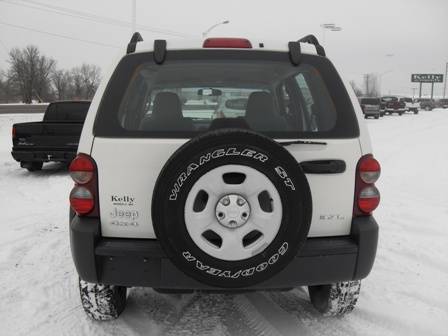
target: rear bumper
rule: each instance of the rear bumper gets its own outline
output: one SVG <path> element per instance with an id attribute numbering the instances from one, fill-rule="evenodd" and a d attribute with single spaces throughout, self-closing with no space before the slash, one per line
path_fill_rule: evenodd
<path id="1" fill-rule="evenodd" d="M 11 154 L 16 161 L 21 162 L 48 162 L 52 161 L 65 162 L 71 162 L 76 155 L 77 150 L 76 147 L 73 151 L 69 150 L 49 151 L 41 151 L 21 150 L 17 150 L 13 149 Z"/>
<path id="2" fill-rule="evenodd" d="M 166 289 L 182 289 L 219 290 L 219 288 L 207 286 L 193 279 L 177 269 L 167 257 L 157 240 L 137 239 L 101 238 L 100 233 L 100 224 L 98 219 L 84 218 L 74 216 L 70 223 L 70 238 L 72 255 L 77 271 L 82 279 L 90 282 L 120 285 L 129 287 L 138 286 Z M 282 271 L 266 281 L 246 289 L 279 289 L 307 285 L 326 284 L 342 281 L 361 279 L 367 276 L 372 268 L 376 253 L 378 237 L 378 225 L 372 216 L 355 218 L 352 223 L 351 236 L 324 238 L 309 238 L 294 260 Z"/>

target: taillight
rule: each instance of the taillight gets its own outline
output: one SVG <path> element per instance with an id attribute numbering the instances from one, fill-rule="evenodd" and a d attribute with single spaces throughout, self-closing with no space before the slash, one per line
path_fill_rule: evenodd
<path id="1" fill-rule="evenodd" d="M 251 42 L 247 39 L 241 38 L 209 38 L 205 40 L 203 44 L 203 48 L 252 48 Z"/>
<path id="2" fill-rule="evenodd" d="M 380 193 L 374 184 L 379 178 L 381 171 L 380 165 L 376 159 L 375 160 L 371 154 L 369 154 L 362 157 L 359 161 L 357 166 L 355 188 L 355 201 L 353 213 L 354 216 L 370 215 L 372 211 L 378 207 L 380 200 Z"/>
<path id="3" fill-rule="evenodd" d="M 80 186 L 75 186 L 72 190 L 70 194 L 70 204 L 73 210 L 79 215 L 85 215 L 91 212 L 95 205 L 95 201 L 93 196 L 91 192 L 86 187 Z"/>
<path id="4" fill-rule="evenodd" d="M 357 206 L 358 204 L 358 207 L 362 212 L 366 214 L 370 214 L 374 209 L 376 209 L 379 204 L 380 200 L 380 195 L 378 189 L 374 186 L 369 186 L 364 188 L 359 192 Z"/>
<path id="5" fill-rule="evenodd" d="M 88 155 L 80 153 L 72 162 L 69 167 L 70 175 L 75 184 L 70 194 L 70 204 L 72 209 L 80 216 L 88 215 L 92 217 L 95 217 L 99 215 L 98 206 L 98 199 L 97 172 L 96 165 L 93 159 Z"/>
<path id="6" fill-rule="evenodd" d="M 359 164 L 358 165 L 358 169 L 360 177 L 363 181 L 364 182 L 368 184 L 375 183 L 378 179 L 380 175 L 381 171 L 380 165 L 378 161 L 371 156 L 367 156 L 360 160 Z"/>
<path id="7" fill-rule="evenodd" d="M 12 128 L 12 139 L 15 139 L 16 137 L 16 129 L 14 125 Z"/>
<path id="8" fill-rule="evenodd" d="M 70 164 L 69 168 L 69 172 L 71 177 L 75 183 L 80 184 L 84 184 L 88 183 L 92 179 L 95 169 L 94 164 L 89 156 L 83 154 L 79 154 Z"/>

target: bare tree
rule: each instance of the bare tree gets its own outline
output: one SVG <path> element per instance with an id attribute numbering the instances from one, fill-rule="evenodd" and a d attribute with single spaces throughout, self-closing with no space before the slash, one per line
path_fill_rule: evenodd
<path id="1" fill-rule="evenodd" d="M 85 92 L 85 98 L 87 99 L 91 99 L 94 95 L 99 84 L 101 77 L 101 71 L 99 67 L 95 65 L 83 64 L 80 69 L 82 76 L 83 84 Z"/>
<path id="2" fill-rule="evenodd" d="M 41 101 L 47 99 L 50 93 L 50 75 L 55 67 L 56 62 L 52 59 L 45 56 L 41 55 L 37 47 L 33 46 L 28 46 L 23 49 L 14 48 L 9 52 L 9 61 L 10 67 L 7 74 L 8 80 L 11 86 L 18 90 L 23 102 L 27 103 L 31 103 L 34 96 Z"/>
<path id="3" fill-rule="evenodd" d="M 364 77 L 364 90 L 365 96 L 370 97 L 378 97 L 379 95 L 379 91 L 378 78 L 376 74 L 371 73 L 369 74 L 365 74 Z"/>
<path id="4" fill-rule="evenodd" d="M 83 64 L 82 66 L 73 68 L 71 72 L 73 83 L 73 94 L 74 98 L 79 99 L 91 99 L 95 93 L 100 81 L 101 77 L 100 73 L 101 73 L 99 66 L 88 64 Z"/>
<path id="5" fill-rule="evenodd" d="M 55 95 L 58 100 L 64 100 L 72 98 L 71 95 L 72 94 L 73 80 L 72 76 L 70 72 L 65 70 L 54 70 L 51 77 L 52 83 L 55 89 Z"/>
<path id="6" fill-rule="evenodd" d="M 0 102 L 2 102 L 4 101 L 6 97 L 5 96 L 5 89 L 6 83 L 3 78 L 4 76 L 3 71 L 0 70 Z"/>
<path id="7" fill-rule="evenodd" d="M 7 77 L 4 71 L 0 71 L 0 103 L 7 103 L 17 101 L 17 90 L 11 85 L 10 81 L 8 81 Z"/>
<path id="8" fill-rule="evenodd" d="M 40 56 L 37 63 L 37 74 L 35 82 L 34 89 L 35 94 L 40 101 L 48 101 L 51 96 L 51 76 L 56 66 L 56 61 L 45 56 Z"/>
<path id="9" fill-rule="evenodd" d="M 82 99 L 84 95 L 83 83 L 82 76 L 80 69 L 80 67 L 76 67 L 71 70 L 72 83 L 72 87 L 71 98 L 74 99 Z"/>

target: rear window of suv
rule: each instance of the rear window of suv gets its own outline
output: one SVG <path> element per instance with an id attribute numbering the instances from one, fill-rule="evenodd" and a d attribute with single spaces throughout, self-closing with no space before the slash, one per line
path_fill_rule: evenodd
<path id="1" fill-rule="evenodd" d="M 226 50 L 192 50 L 188 51 L 168 51 L 166 60 L 162 65 L 154 64 L 152 53 L 139 53 L 126 56 L 120 62 L 110 80 L 99 107 L 94 128 L 95 136 L 126 137 L 189 138 L 218 127 L 238 127 L 249 128 L 274 138 L 353 138 L 359 135 L 358 125 L 351 101 L 340 78 L 329 60 L 321 56 L 303 55 L 301 64 L 297 67 L 291 64 L 287 53 L 281 52 Z"/>

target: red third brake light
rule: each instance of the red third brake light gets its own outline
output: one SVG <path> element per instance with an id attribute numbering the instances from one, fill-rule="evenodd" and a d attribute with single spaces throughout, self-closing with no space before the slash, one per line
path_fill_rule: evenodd
<path id="1" fill-rule="evenodd" d="M 241 38 L 209 38 L 205 40 L 203 44 L 203 48 L 252 48 L 251 42 L 247 39 Z"/>
<path id="2" fill-rule="evenodd" d="M 356 172 L 355 191 L 355 199 L 353 211 L 353 216 L 361 216 L 370 215 L 372 211 L 378 207 L 380 200 L 380 193 L 374 184 L 380 176 L 381 170 L 379 162 L 370 154 L 361 157 L 358 163 Z"/>

